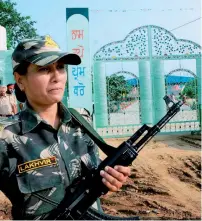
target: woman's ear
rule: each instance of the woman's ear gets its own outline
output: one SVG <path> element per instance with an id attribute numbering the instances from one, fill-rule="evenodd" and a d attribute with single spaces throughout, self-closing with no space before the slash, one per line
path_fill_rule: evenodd
<path id="1" fill-rule="evenodd" d="M 24 91 L 23 78 L 24 77 L 17 72 L 14 72 L 14 77 L 17 84 L 21 91 Z"/>

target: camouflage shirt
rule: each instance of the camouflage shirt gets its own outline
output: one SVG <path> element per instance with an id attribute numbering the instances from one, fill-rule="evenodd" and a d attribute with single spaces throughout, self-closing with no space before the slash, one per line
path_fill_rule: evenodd
<path id="1" fill-rule="evenodd" d="M 83 161 L 91 168 L 98 166 L 98 155 L 96 146 L 86 133 L 84 133 L 75 120 L 71 116 L 70 112 L 61 104 L 59 104 L 59 111 L 61 118 L 61 124 L 58 130 L 55 129 L 34 112 L 29 105 L 12 120 L 4 122 L 4 128 L 1 133 L 0 148 L 0 188 L 10 200 L 13 206 L 12 211 L 14 219 L 24 219 L 29 218 L 34 219 L 53 210 L 60 202 L 63 198 L 65 193 L 65 188 L 71 184 L 75 179 L 80 176 L 84 167 Z"/>

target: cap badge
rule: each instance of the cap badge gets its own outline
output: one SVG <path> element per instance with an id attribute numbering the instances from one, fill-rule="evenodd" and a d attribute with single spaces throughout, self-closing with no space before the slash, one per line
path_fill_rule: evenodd
<path id="1" fill-rule="evenodd" d="M 58 44 L 52 40 L 53 39 L 49 36 L 45 36 L 45 46 L 48 47 L 55 48 L 59 48 Z"/>

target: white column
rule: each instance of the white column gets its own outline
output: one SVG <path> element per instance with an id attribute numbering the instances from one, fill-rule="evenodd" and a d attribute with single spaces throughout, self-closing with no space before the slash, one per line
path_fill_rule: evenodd
<path id="1" fill-rule="evenodd" d="M 0 26 L 0 51 L 3 50 L 7 50 L 7 46 L 6 33 L 6 29 L 2 26 Z"/>

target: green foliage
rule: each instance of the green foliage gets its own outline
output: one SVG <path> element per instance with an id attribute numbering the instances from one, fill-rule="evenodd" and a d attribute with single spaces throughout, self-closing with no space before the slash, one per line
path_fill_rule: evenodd
<path id="1" fill-rule="evenodd" d="M 127 97 L 127 96 L 130 92 L 131 91 L 133 86 L 128 84 L 127 83 L 124 76 L 111 75 L 111 76 L 106 78 L 107 88 L 107 92 L 109 101 L 119 101 L 123 99 L 123 97 Z"/>
<path id="2" fill-rule="evenodd" d="M 197 83 L 196 79 L 193 80 L 187 83 L 186 84 L 182 92 L 182 95 L 184 95 L 188 98 L 195 98 L 196 100 L 197 87 Z"/>
<path id="3" fill-rule="evenodd" d="M 7 48 L 10 49 L 14 48 L 19 41 L 25 38 L 32 38 L 37 37 L 36 29 L 34 27 L 35 21 L 32 21 L 30 16 L 23 16 L 15 10 L 16 3 L 9 1 L 11 0 L 6 0 L 4 1 L 0 0 L 0 25 L 6 28 L 7 34 Z"/>

